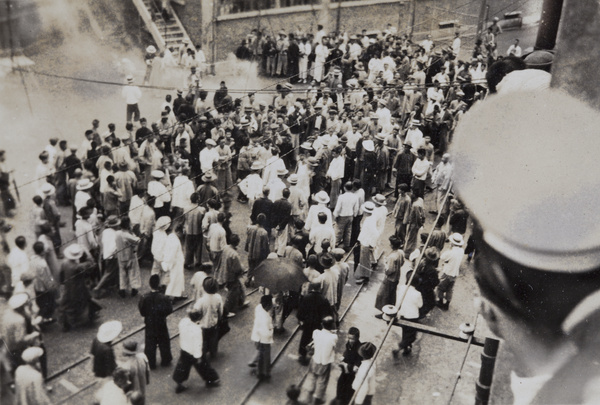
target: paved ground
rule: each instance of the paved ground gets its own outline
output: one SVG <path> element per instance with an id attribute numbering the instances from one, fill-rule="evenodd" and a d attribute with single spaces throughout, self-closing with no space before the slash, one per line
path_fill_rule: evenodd
<path id="1" fill-rule="evenodd" d="M 29 103 L 20 76 L 10 73 L 0 81 L 0 120 L 3 124 L 2 147 L 9 151 L 8 160 L 10 165 L 17 169 L 17 182 L 22 185 L 33 179 L 38 154 L 51 136 L 58 136 L 78 145 L 93 118 L 101 118 L 101 129 L 111 122 L 123 129 L 125 121 L 124 106 L 117 87 L 25 75 Z M 387 339 L 378 362 L 379 389 L 374 403 L 448 403 L 467 345 L 420 333 L 412 357 L 394 362 L 389 353 L 400 336 L 400 328 L 394 327 Z M 189 403 L 200 395 L 203 402 L 215 404 L 239 403 L 255 383 L 245 364 L 253 352 L 249 336 L 253 310 L 248 308 L 231 321 L 233 330 L 221 343 L 222 356 L 213 364 L 222 376 L 223 387 L 212 390 L 204 389 L 196 375 L 192 376 L 189 391 L 176 397 L 172 392 L 171 369 L 160 369 L 152 374 L 148 404 Z M 77 76 L 122 81 L 126 56 L 130 59 L 138 78 L 143 74 L 142 54 L 125 54 L 118 50 L 104 48 L 88 41 L 64 45 L 34 57 L 37 70 Z M 472 302 L 477 292 L 470 265 L 465 262 L 461 270 L 461 278 L 456 287 L 455 298 L 449 311 L 434 310 L 424 323 L 452 334 L 457 333 L 459 324 L 473 320 L 475 312 Z M 87 356 L 95 329 L 79 330 L 64 334 L 54 325 L 45 335 L 49 356 L 50 375 Z M 374 299 L 381 277 L 381 273 L 364 289 L 351 307 L 340 331 L 340 347 L 348 327 L 355 325 L 361 329 L 363 341 L 378 343 L 382 340 L 386 325 L 375 318 Z M 261 404 L 275 404 L 285 399 L 285 386 L 301 381 L 305 369 L 286 355 L 296 352 L 299 338 L 297 334 L 275 365 L 273 380 L 258 387 L 248 403 Z M 142 324 L 135 307 L 136 299 L 111 297 L 103 300 L 102 320 L 122 319 L 125 333 L 138 330 Z M 452 403 L 459 404 L 473 404 L 475 381 L 478 373 L 480 348 L 471 346 Z M 57 401 L 92 383 L 89 360 L 51 381 L 55 389 L 53 399 Z M 35 191 L 35 184 L 29 184 L 19 189 L 23 203 L 10 238 L 22 233 L 31 240 L 32 234 L 27 222 L 29 202 Z M 501 353 L 492 401 L 496 403 L 510 402 L 511 396 L 506 384 L 510 361 Z M 156 117 L 165 92 L 146 91 L 140 106 L 144 116 Z M 536 30 L 529 28 L 513 35 L 508 32 L 500 36 L 500 49 L 506 49 L 514 37 L 521 36 L 523 49 L 533 44 Z M 247 207 L 234 202 L 234 230 L 244 237 L 248 214 Z M 286 323 L 287 333 L 277 338 L 273 353 L 277 353 L 296 326 L 293 315 Z M 256 88 L 265 85 L 265 80 L 244 76 L 235 85 Z M 92 386 L 68 403 L 76 404 L 87 403 L 96 386 Z M 169 319 L 170 330 L 175 334 L 177 322 L 185 311 L 180 310 Z M 352 283 L 346 286 L 344 308 L 358 288 Z M 480 317 L 476 335 L 483 337 L 489 334 L 484 322 Z M 250 296 L 252 309 L 258 301 L 258 293 Z M 215 87 L 220 77 L 209 79 L 208 87 Z M 177 353 L 177 339 L 173 339 L 173 354 Z M 433 217 L 429 214 L 426 229 L 430 228 Z M 332 397 L 333 382 L 328 389 L 328 398 Z M 70 233 L 65 229 L 64 240 L 70 239 Z M 148 269 L 144 269 L 144 280 L 148 279 Z M 142 340 L 142 333 L 137 333 L 134 338 Z"/>

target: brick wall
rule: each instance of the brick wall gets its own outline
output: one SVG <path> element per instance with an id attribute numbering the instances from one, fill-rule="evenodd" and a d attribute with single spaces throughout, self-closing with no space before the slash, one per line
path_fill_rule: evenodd
<path id="1" fill-rule="evenodd" d="M 241 41 L 254 28 L 264 29 L 269 33 L 276 33 L 282 29 L 287 32 L 295 31 L 299 25 L 303 31 L 315 32 L 318 21 L 323 21 L 323 13 L 325 13 L 325 25 L 331 30 L 335 30 L 337 22 L 338 3 L 330 3 L 328 14 L 320 10 L 322 6 L 282 8 L 277 10 L 269 10 L 259 13 L 249 13 L 219 17 L 217 24 L 217 60 L 223 60 L 238 47 Z M 451 38 L 456 28 L 438 30 L 438 23 L 444 21 L 458 21 L 461 33 L 468 34 L 474 32 L 480 9 L 480 1 L 456 0 L 413 0 L 416 7 L 414 27 L 414 39 L 419 40 L 432 33 L 433 38 Z M 367 0 L 365 1 L 345 1 L 339 10 L 340 14 L 340 26 L 352 33 L 359 33 L 363 28 L 369 31 L 383 30 L 388 23 L 397 27 L 400 32 L 410 31 L 412 9 L 409 0 L 395 2 L 385 1 Z M 202 34 L 200 28 L 200 0 L 186 0 L 186 7 L 177 7 L 177 12 L 194 43 L 200 43 Z M 515 4 L 514 0 L 488 0 L 490 19 L 496 15 L 501 18 L 504 13 L 517 10 L 522 11 L 524 15 L 539 15 L 541 8 L 541 1 L 527 2 L 523 4 Z M 209 57 L 210 49 L 204 49 Z"/>

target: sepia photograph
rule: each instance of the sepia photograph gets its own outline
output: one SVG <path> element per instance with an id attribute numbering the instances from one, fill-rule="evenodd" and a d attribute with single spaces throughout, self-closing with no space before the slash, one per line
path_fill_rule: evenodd
<path id="1" fill-rule="evenodd" d="M 0 405 L 294 405 L 381 405 L 400 404 L 469 405 L 600 404 L 600 138 L 600 3 L 596 0 L 0 0 Z"/>

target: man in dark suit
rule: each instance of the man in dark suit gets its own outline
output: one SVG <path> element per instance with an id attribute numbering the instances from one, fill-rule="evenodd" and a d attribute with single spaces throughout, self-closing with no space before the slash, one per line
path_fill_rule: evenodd
<path id="1" fill-rule="evenodd" d="M 297 311 L 297 317 L 303 329 L 299 347 L 299 362 L 304 365 L 308 364 L 307 349 L 307 345 L 312 341 L 313 331 L 320 328 L 323 318 L 331 315 L 331 306 L 329 302 L 321 293 L 321 283 L 311 283 L 309 287 L 309 292 L 301 301 Z"/>
<path id="2" fill-rule="evenodd" d="M 171 362 L 173 357 L 171 353 L 169 332 L 167 326 L 166 319 L 173 311 L 171 300 L 164 295 L 160 290 L 160 277 L 156 274 L 151 276 L 149 281 L 151 292 L 142 296 L 138 305 L 140 313 L 144 318 L 145 324 L 145 352 L 151 369 L 156 369 L 156 348 L 158 345 L 161 355 L 161 365 L 166 368 Z"/>
<path id="3" fill-rule="evenodd" d="M 268 187 L 263 187 L 263 196 L 255 201 L 253 205 L 251 214 L 250 218 L 252 222 L 257 223 L 257 219 L 259 214 L 263 213 L 268 220 L 266 221 L 265 228 L 270 236 L 271 235 L 272 223 L 271 225 L 273 203 L 268 197 L 270 190 Z"/>

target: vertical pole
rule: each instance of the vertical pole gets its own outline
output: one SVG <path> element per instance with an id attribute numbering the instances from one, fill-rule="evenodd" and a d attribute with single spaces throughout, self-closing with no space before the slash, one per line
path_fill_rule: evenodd
<path id="1" fill-rule="evenodd" d="M 216 73 L 215 69 L 216 61 L 217 43 L 216 45 L 217 39 L 217 0 L 213 0 L 213 7 L 212 30 L 212 50 L 211 74 L 214 76 Z"/>
<path id="2" fill-rule="evenodd" d="M 542 12 L 536 40 L 535 49 L 538 50 L 552 50 L 555 46 L 563 5 L 563 0 L 544 0 L 542 7 Z"/>
<path id="3" fill-rule="evenodd" d="M 597 0 L 565 0 L 560 21 L 560 29 L 558 34 L 557 51 L 552 67 L 552 76 L 551 87 L 560 88 L 572 96 L 589 103 L 592 107 L 600 110 L 600 81 L 593 79 L 598 76 L 598 66 L 600 62 L 600 22 L 598 17 L 599 7 Z"/>
<path id="4" fill-rule="evenodd" d="M 480 11 L 477 28 L 477 33 L 476 38 L 479 39 L 481 38 L 484 28 L 484 23 L 487 7 L 487 0 L 482 0 Z"/>
<path id="5" fill-rule="evenodd" d="M 412 11 L 411 18 L 411 22 L 409 39 L 412 40 L 413 34 L 414 33 L 415 19 L 416 4 L 415 0 L 411 0 Z"/>
<path id="6" fill-rule="evenodd" d="M 487 405 L 489 400 L 491 385 L 492 384 L 494 368 L 499 344 L 498 340 L 486 337 L 483 350 L 481 357 L 482 364 L 480 370 L 479 378 L 476 384 L 476 392 L 475 405 Z"/>
<path id="7" fill-rule="evenodd" d="M 339 36 L 340 32 L 341 16 L 341 10 L 342 0 L 337 0 L 338 2 L 337 14 L 336 25 L 336 31 L 338 34 Z"/>

